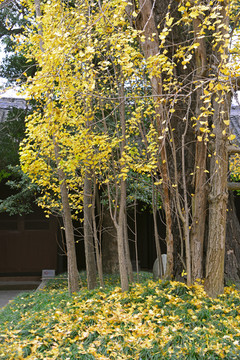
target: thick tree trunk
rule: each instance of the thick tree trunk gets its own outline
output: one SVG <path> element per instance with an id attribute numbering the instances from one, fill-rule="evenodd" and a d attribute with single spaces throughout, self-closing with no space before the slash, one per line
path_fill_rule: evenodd
<path id="1" fill-rule="evenodd" d="M 210 162 L 210 191 L 208 199 L 209 203 L 209 226 L 207 251 L 205 288 L 207 292 L 211 297 L 215 297 L 223 292 L 224 288 L 224 266 L 225 248 L 226 228 L 227 206 L 228 195 L 227 184 L 228 163 L 227 142 L 227 136 L 222 134 L 226 130 L 226 126 L 223 121 L 227 119 L 228 109 L 217 102 L 215 102 L 214 111 L 214 120 L 216 140 L 215 141 L 215 150 Z M 224 118 L 220 115 L 223 110 L 224 112 Z"/>
<path id="2" fill-rule="evenodd" d="M 92 217 L 92 181 L 89 173 L 86 172 L 84 182 L 84 241 L 85 253 L 86 265 L 87 279 L 88 289 L 93 289 L 97 286 L 96 270 L 95 251 L 93 241 Z"/>
<path id="3" fill-rule="evenodd" d="M 212 298 L 224 292 L 224 265 L 225 249 L 226 227 L 227 197 L 227 184 L 226 180 L 227 168 L 227 162 L 226 153 L 224 153 L 224 147 L 222 144 L 222 151 L 218 151 L 218 155 L 222 157 L 221 165 L 216 170 L 216 157 L 211 162 L 211 172 L 212 176 L 211 180 L 211 190 L 209 196 L 209 226 L 208 241 L 206 265 L 206 270 L 205 289 Z"/>
<path id="4" fill-rule="evenodd" d="M 203 93 L 202 88 L 198 88 L 196 91 L 196 104 L 195 115 L 197 119 L 196 134 L 196 139 L 202 138 L 202 141 L 196 140 L 194 180 L 194 194 L 192 202 L 192 224 L 190 237 L 192 260 L 192 279 L 193 283 L 197 279 L 201 279 L 203 276 L 203 249 L 205 233 L 205 227 L 207 208 L 207 200 L 206 175 L 207 143 L 205 140 L 204 134 L 200 132 L 201 123 L 207 120 L 201 117 L 201 107 L 205 105 L 201 99 Z M 202 22 L 203 18 L 199 17 L 193 20 L 193 23 L 195 42 L 199 44 L 195 51 L 195 56 L 196 76 L 197 83 L 203 79 L 204 79 L 207 73 L 207 56 L 205 39 L 199 34 L 202 27 Z"/>
<path id="5" fill-rule="evenodd" d="M 210 162 L 210 180 L 209 207 L 209 227 L 207 253 L 206 266 L 206 271 L 205 288 L 207 292 L 212 298 L 224 292 L 224 266 L 225 250 L 226 228 L 227 208 L 228 192 L 227 185 L 228 163 L 228 127 L 225 123 L 229 123 L 230 100 L 230 96 L 220 91 L 213 96 L 213 109 L 214 107 L 213 121 L 215 138 L 214 145 L 214 150 Z M 222 9 L 221 12 L 221 26 L 217 29 L 223 38 L 228 35 L 229 18 L 227 13 L 229 4 L 228 0 L 221 2 Z M 216 69 L 221 68 L 217 71 L 221 71 L 222 62 L 225 61 L 219 48 L 223 43 L 218 42 L 215 55 L 215 63 Z M 224 47 L 226 56 L 226 47 Z"/>
<path id="6" fill-rule="evenodd" d="M 66 243 L 67 248 L 68 280 L 68 287 L 70 293 L 77 292 L 79 291 L 79 275 L 77 267 L 76 254 L 74 236 L 74 231 L 72 222 L 71 213 L 68 197 L 68 194 L 65 175 L 59 164 L 60 160 L 59 155 L 59 149 L 57 144 L 54 139 L 54 145 L 55 157 L 56 161 L 61 194 L 62 205 L 63 209 L 63 219 L 65 231 Z"/>
<path id="7" fill-rule="evenodd" d="M 109 210 L 107 208 L 103 209 L 103 213 L 104 211 L 103 218 L 102 243 L 102 255 L 103 269 L 104 273 L 113 274 L 118 273 L 119 271 L 118 252 L 117 237 L 117 233 L 116 228 L 110 214 Z"/>

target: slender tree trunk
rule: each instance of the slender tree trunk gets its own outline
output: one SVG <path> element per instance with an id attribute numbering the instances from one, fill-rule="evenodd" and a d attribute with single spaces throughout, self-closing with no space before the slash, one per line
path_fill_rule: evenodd
<path id="1" fill-rule="evenodd" d="M 138 239 L 137 228 L 137 206 L 136 197 L 135 195 L 134 210 L 134 226 L 135 232 L 134 230 L 135 240 L 135 255 L 136 267 L 137 279 L 138 284 L 139 282 L 139 265 L 138 250 L 137 237 Z"/>
<path id="2" fill-rule="evenodd" d="M 204 141 L 200 142 L 198 140 L 196 144 L 196 148 L 195 179 L 195 192 L 194 196 L 192 200 L 192 212 L 193 216 L 191 234 L 192 267 L 192 279 L 193 283 L 196 279 L 201 279 L 203 276 L 203 249 L 205 232 L 205 228 L 207 209 L 207 197 L 206 174 L 205 172 L 206 168 L 207 146 Z"/>
<path id="3" fill-rule="evenodd" d="M 158 274 L 162 274 L 162 278 L 164 275 L 164 271 L 163 267 L 161 250 L 159 241 L 159 237 L 157 223 L 157 214 L 156 197 L 154 189 L 154 180 L 152 176 L 152 205 L 153 213 L 154 231 L 154 237 L 155 241 L 156 251 L 158 262 Z"/>
<path id="4" fill-rule="evenodd" d="M 36 19 L 37 19 L 42 16 L 41 9 L 41 1 L 39 0 L 34 0 L 35 9 L 36 15 Z M 38 31 L 39 35 L 43 36 L 42 25 L 41 23 L 38 23 Z M 39 45 L 42 52 L 44 52 L 43 43 L 43 39 L 41 38 L 39 42 Z"/>
<path id="5" fill-rule="evenodd" d="M 192 257 L 192 279 L 193 283 L 197 279 L 201 279 L 203 276 L 203 248 L 205 232 L 205 227 L 207 207 L 206 169 L 207 147 L 207 143 L 203 134 L 199 129 L 202 126 L 200 121 L 206 121 L 206 118 L 199 118 L 202 111 L 200 107 L 204 106 L 201 96 L 203 95 L 201 87 L 196 90 L 196 110 L 195 110 L 197 121 L 196 134 L 196 138 L 201 137 L 202 141 L 196 140 L 195 165 L 194 175 L 195 184 L 194 182 L 195 192 L 192 202 L 192 215 L 191 240 L 190 238 Z M 202 26 L 202 19 L 198 16 L 193 22 L 195 40 L 199 45 L 195 51 L 196 79 L 198 81 L 202 80 L 207 74 L 207 56 L 205 40 L 199 33 Z"/>
<path id="6" fill-rule="evenodd" d="M 101 241 L 98 239 L 97 233 L 97 229 L 96 220 L 95 209 L 96 189 L 96 185 L 94 182 L 94 189 L 92 203 L 92 208 L 91 206 L 92 212 L 92 216 L 93 230 L 93 234 L 95 247 L 96 257 L 97 267 L 99 278 L 100 283 L 101 287 L 104 287 L 103 273 L 102 264 Z"/>
<path id="7" fill-rule="evenodd" d="M 114 222 L 116 227 L 117 233 L 118 249 L 119 267 L 122 291 L 126 291 L 129 289 L 128 274 L 132 274 L 132 269 L 130 263 L 129 245 L 126 243 L 129 239 L 126 239 L 126 232 L 124 228 L 126 221 L 126 181 L 121 177 L 120 184 L 120 202 L 119 207 L 118 224 L 116 221 L 116 217 Z M 120 101 L 119 109 L 120 121 L 123 139 L 121 144 L 120 151 L 122 157 L 125 145 L 126 145 L 126 135 L 125 112 L 124 80 L 122 75 L 121 77 L 119 88 L 119 103 Z"/>
<path id="8" fill-rule="evenodd" d="M 86 265 L 87 279 L 88 289 L 94 289 L 97 284 L 96 271 L 96 267 L 95 254 L 93 240 L 92 217 L 92 209 L 91 211 L 92 203 L 92 182 L 91 175 L 87 172 L 84 179 L 84 241 L 85 251 Z"/>
<path id="9" fill-rule="evenodd" d="M 125 216 L 124 212 L 125 208 L 125 199 L 124 194 L 126 191 L 126 183 L 122 178 L 121 180 L 120 190 L 121 192 L 120 198 L 119 211 L 118 224 L 115 223 L 116 228 L 117 232 L 118 250 L 119 266 L 121 285 L 122 291 L 128 291 L 129 288 L 128 277 L 127 265 L 125 248 L 124 233 L 124 228 Z"/>
<path id="10" fill-rule="evenodd" d="M 240 225 L 239 220 L 237 216 L 233 193 L 229 191 L 228 207 L 227 218 L 226 241 L 225 264 L 225 281 L 229 281 L 240 284 Z M 237 194 L 237 202 L 239 197 Z"/>
<path id="11" fill-rule="evenodd" d="M 127 265 L 127 269 L 128 273 L 129 281 L 132 282 L 134 281 L 132 265 L 131 261 L 129 245 L 128 234 L 127 214 L 126 209 L 126 196 L 125 199 L 125 204 L 124 225 L 124 233 L 125 251 L 126 261 Z"/>
<path id="12" fill-rule="evenodd" d="M 124 220 L 123 225 L 124 243 L 126 262 L 127 266 L 127 270 L 130 282 L 133 282 L 133 273 L 131 260 L 130 255 L 129 243 L 128 238 L 127 217 L 127 193 L 126 184 L 125 182 L 125 186 L 121 186 L 121 190 L 122 205 L 124 209 Z M 121 80 L 119 96 L 120 94 L 120 107 L 119 105 L 120 120 L 123 140 L 121 144 L 121 157 L 122 155 L 127 142 L 126 137 L 126 129 L 125 108 L 124 86 L 123 78 Z"/>
<path id="13" fill-rule="evenodd" d="M 185 243 L 186 260 L 187 280 L 187 285 L 190 286 L 192 282 L 192 278 L 191 259 L 190 238 L 189 225 L 189 221 L 190 213 L 188 203 L 187 189 L 186 178 L 185 157 L 185 139 L 187 131 L 188 125 L 188 121 L 186 121 L 185 131 L 184 132 L 182 136 L 182 149 L 181 147 L 182 155 L 182 175 L 183 191 L 184 211 L 183 218 L 184 216 L 183 227 L 183 231 Z"/>
<path id="14" fill-rule="evenodd" d="M 173 246 L 172 223 L 171 209 L 169 189 L 169 183 L 168 164 L 167 159 L 165 139 L 162 139 L 163 121 L 163 109 L 161 104 L 162 86 L 162 79 L 158 76 L 153 76 L 151 79 L 152 92 L 154 96 L 156 115 L 156 123 L 159 136 L 159 145 L 161 161 L 159 163 L 159 170 L 161 174 L 163 182 L 162 183 L 162 193 L 165 212 L 166 220 L 166 233 L 167 255 L 167 261 L 166 278 L 172 278 L 173 274 Z M 145 40 L 141 44 L 145 58 L 147 59 L 151 56 L 159 54 L 159 45 L 158 36 L 153 36 L 159 33 L 155 23 L 153 3 L 149 0 L 139 0 L 139 4 L 141 11 L 140 16 L 137 22 L 137 27 L 142 30 L 144 30 Z M 164 7 L 166 6 L 166 2 L 164 2 Z"/>
<path id="15" fill-rule="evenodd" d="M 125 203 L 124 194 L 126 190 L 126 183 L 122 178 L 120 184 L 120 201 L 119 205 L 115 204 L 114 212 L 112 208 L 110 189 L 109 188 L 109 184 L 107 184 L 108 190 L 109 209 L 112 221 L 113 221 L 116 230 L 117 240 L 118 259 L 120 276 L 121 286 L 122 291 L 128 291 L 129 287 L 127 266 L 125 250 L 124 231 L 124 218 L 125 208 L 124 210 Z M 118 199 L 118 194 L 116 194 L 116 199 Z M 115 185 L 118 186 L 118 184 Z"/>
<path id="16" fill-rule="evenodd" d="M 70 293 L 77 292 L 79 291 L 79 275 L 77 267 L 76 252 L 75 248 L 74 233 L 69 202 L 66 182 L 66 178 L 64 173 L 60 166 L 59 147 L 53 136 L 54 149 L 57 168 L 58 176 L 60 187 L 61 196 L 63 211 L 63 220 L 64 224 L 66 241 L 67 251 L 68 275 L 68 287 Z M 40 0 L 35 0 L 35 4 L 36 18 L 41 17 L 41 4 Z M 38 31 L 39 35 L 43 36 L 42 26 L 40 22 L 38 25 Z M 42 52 L 44 52 L 43 44 L 43 40 L 41 38 L 39 45 Z"/>
<path id="17" fill-rule="evenodd" d="M 57 165 L 57 169 L 60 187 L 62 204 L 63 210 L 63 219 L 65 231 L 66 243 L 67 248 L 68 280 L 68 287 L 70 293 L 77 292 L 79 291 L 79 275 L 77 267 L 76 254 L 75 248 L 74 233 L 69 202 L 68 198 L 68 194 L 65 175 L 59 164 L 60 160 L 59 153 L 59 149 L 57 144 L 54 139 L 54 145 L 55 157 Z"/>

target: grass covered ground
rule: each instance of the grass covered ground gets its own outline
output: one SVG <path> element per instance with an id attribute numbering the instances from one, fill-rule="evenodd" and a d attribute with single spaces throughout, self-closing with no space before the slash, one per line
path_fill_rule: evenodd
<path id="1" fill-rule="evenodd" d="M 85 288 L 71 297 L 68 294 L 65 282 L 60 280 L 53 281 L 48 288 L 41 291 L 21 295 L 0 312 L 0 359 L 29 359 L 33 360 L 44 359 L 88 360 L 101 359 L 132 359 L 136 360 L 165 359 L 230 359 L 240 359 L 240 297 L 239 292 L 233 288 L 225 288 L 225 294 L 216 299 L 211 299 L 207 297 L 201 285 L 195 285 L 189 288 L 183 283 L 163 281 L 155 282 L 147 278 L 151 275 L 142 273 L 141 278 L 141 283 L 133 285 L 128 293 L 122 293 L 116 278 L 110 277 L 106 279 L 106 288 L 89 291 Z"/>

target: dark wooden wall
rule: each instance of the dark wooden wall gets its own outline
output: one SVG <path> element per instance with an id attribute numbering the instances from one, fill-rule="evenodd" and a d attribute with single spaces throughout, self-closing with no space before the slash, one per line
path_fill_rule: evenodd
<path id="1" fill-rule="evenodd" d="M 37 211 L 30 215 L 22 216 L 9 216 L 5 214 L 0 214 L 0 275 L 3 276 L 30 275 L 41 275 L 42 269 L 53 269 L 57 270 L 57 243 L 56 239 L 57 229 L 56 219 L 53 218 L 47 219 L 41 211 Z"/>

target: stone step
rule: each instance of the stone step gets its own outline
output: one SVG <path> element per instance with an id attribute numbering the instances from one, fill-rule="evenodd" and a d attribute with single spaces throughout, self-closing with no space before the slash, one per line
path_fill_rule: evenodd
<path id="1" fill-rule="evenodd" d="M 17 280 L 19 281 L 0 281 L 0 290 L 32 290 L 37 289 L 41 282 L 42 281 L 21 281 Z"/>

